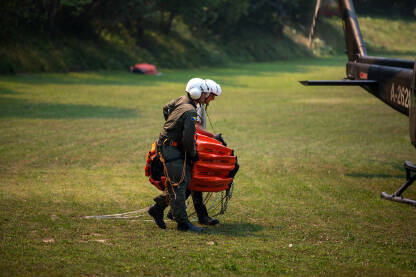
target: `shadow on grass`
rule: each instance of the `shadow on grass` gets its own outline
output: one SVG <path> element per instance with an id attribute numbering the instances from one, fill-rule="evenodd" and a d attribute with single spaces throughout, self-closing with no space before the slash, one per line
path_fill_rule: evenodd
<path id="1" fill-rule="evenodd" d="M 252 76 L 262 76 L 275 75 L 279 73 L 305 73 L 316 69 L 308 68 L 311 66 L 315 67 L 328 66 L 338 67 L 344 65 L 344 60 L 339 57 L 323 58 L 316 58 L 310 57 L 302 60 L 301 64 L 298 59 L 291 59 L 284 61 L 233 64 L 220 68 L 200 68 L 189 70 L 177 70 L 173 75 L 168 72 L 162 76 L 141 75 L 118 71 L 114 72 L 95 72 L 73 73 L 33 74 L 22 74 L 14 76 L 8 76 L 1 78 L 6 82 L 12 82 L 17 84 L 32 85 L 54 84 L 61 85 L 66 85 L 119 86 L 130 86 L 147 87 L 158 86 L 165 83 L 176 83 L 185 85 L 189 79 L 194 77 L 209 78 L 216 80 L 223 86 L 232 86 L 236 87 L 241 86 L 237 81 L 227 80 L 222 80 L 222 78 Z M 0 88 L 1 94 L 8 93 L 6 89 Z"/>
<path id="2" fill-rule="evenodd" d="M 354 172 L 346 174 L 345 175 L 345 176 L 358 178 L 365 178 L 369 179 L 378 178 L 392 178 L 403 179 L 403 181 L 406 177 L 406 175 L 404 167 L 404 161 L 392 161 L 388 162 L 383 162 L 383 163 L 388 169 L 392 169 L 403 172 L 400 174 L 392 174 L 376 173 Z M 378 161 L 374 160 L 370 160 L 375 163 Z"/>
<path id="3" fill-rule="evenodd" d="M 8 89 L 1 87 L 0 88 L 0 96 L 1 94 L 6 95 L 17 94 L 21 94 L 20 93 L 13 90 Z"/>
<path id="4" fill-rule="evenodd" d="M 402 179 L 405 178 L 405 175 L 396 175 L 377 173 L 379 174 L 363 173 L 347 173 L 349 174 L 345 174 L 345 176 L 359 178 L 365 178 L 369 179 L 378 178 L 398 178 Z"/>
<path id="5" fill-rule="evenodd" d="M 114 71 L 112 72 L 101 72 L 63 73 L 50 73 L 20 74 L 13 76 L 7 76 L 3 78 L 4 81 L 27 85 L 41 85 L 46 84 L 69 85 L 77 85 L 106 86 L 110 85 L 119 86 L 130 86 L 134 85 L 141 86 L 139 85 L 153 86 L 158 85 L 158 81 L 163 81 L 164 76 L 144 75 L 131 73 L 127 72 Z"/>
<path id="6" fill-rule="evenodd" d="M 0 118 L 27 118 L 50 119 L 68 119 L 91 118 L 127 118 L 138 117 L 139 115 L 138 111 L 134 109 L 129 109 L 114 107 L 109 107 L 92 105 L 72 104 L 42 103 L 30 102 L 30 101 L 12 98 L 4 98 L 0 97 Z"/>
<path id="7" fill-rule="evenodd" d="M 234 223 L 228 224 L 226 223 L 222 224 L 217 228 L 212 228 L 208 227 L 204 228 L 206 234 L 214 234 L 230 236 L 239 237 L 254 236 L 256 232 L 263 230 L 265 228 L 261 225 L 249 223 L 241 222 L 239 223 Z"/>

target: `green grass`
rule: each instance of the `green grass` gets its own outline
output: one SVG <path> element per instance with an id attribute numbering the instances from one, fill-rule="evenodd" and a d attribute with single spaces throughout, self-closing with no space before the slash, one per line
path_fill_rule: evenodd
<path id="1" fill-rule="evenodd" d="M 380 191 L 392 193 L 405 181 L 402 165 L 404 160 L 415 160 L 414 150 L 409 141 L 407 118 L 393 110 L 360 88 L 341 88 L 303 87 L 296 81 L 307 79 L 341 79 L 345 73 L 345 57 L 255 64 L 212 69 L 166 71 L 163 77 L 132 75 L 120 72 L 18 75 L 0 78 L 0 271 L 2 276 L 69 276 L 92 275 L 127 276 L 239 275 L 348 276 L 414 276 L 416 268 L 416 215 L 413 207 L 380 199 Z M 146 154 L 162 126 L 162 104 L 182 94 L 187 80 L 196 76 L 214 79 L 222 85 L 223 93 L 210 107 L 210 115 L 216 130 L 221 133 L 238 156 L 241 167 L 236 179 L 236 187 L 227 212 L 218 227 L 208 227 L 202 235 L 176 231 L 174 223 L 168 221 L 168 230 L 160 230 L 146 215 L 136 220 L 107 220 L 83 219 L 87 215 L 98 215 L 136 210 L 149 206 L 158 192 L 146 179 L 143 170 Z M 416 199 L 416 190 L 411 187 L 405 196 Z"/>

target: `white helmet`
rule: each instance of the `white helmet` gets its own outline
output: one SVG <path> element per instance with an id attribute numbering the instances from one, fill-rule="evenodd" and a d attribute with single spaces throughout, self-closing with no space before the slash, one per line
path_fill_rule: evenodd
<path id="1" fill-rule="evenodd" d="M 204 80 L 200 78 L 193 78 L 188 81 L 185 91 L 189 93 L 190 97 L 194 100 L 200 99 L 202 92 L 209 94 L 209 88 Z"/>
<path id="2" fill-rule="evenodd" d="M 215 82 L 215 81 L 208 79 L 205 80 L 209 88 L 209 92 L 215 94 L 216 96 L 220 96 L 220 95 L 222 91 L 220 85 Z"/>

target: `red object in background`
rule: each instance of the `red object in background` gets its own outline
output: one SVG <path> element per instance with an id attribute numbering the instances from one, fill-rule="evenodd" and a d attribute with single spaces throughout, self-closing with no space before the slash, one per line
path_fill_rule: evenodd
<path id="1" fill-rule="evenodd" d="M 142 63 L 138 64 L 134 64 L 136 65 L 130 67 L 130 71 L 134 73 L 136 73 L 148 75 L 157 75 L 158 73 L 156 66 L 146 63 Z"/>

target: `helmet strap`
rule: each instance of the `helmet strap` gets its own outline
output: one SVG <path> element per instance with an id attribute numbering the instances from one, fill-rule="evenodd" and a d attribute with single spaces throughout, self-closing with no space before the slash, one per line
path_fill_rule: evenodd
<path id="1" fill-rule="evenodd" d="M 207 110 L 208 105 L 206 105 L 205 111 L 211 127 L 215 134 L 217 133 L 215 129 L 216 128 L 214 128 L 208 113 Z"/>

